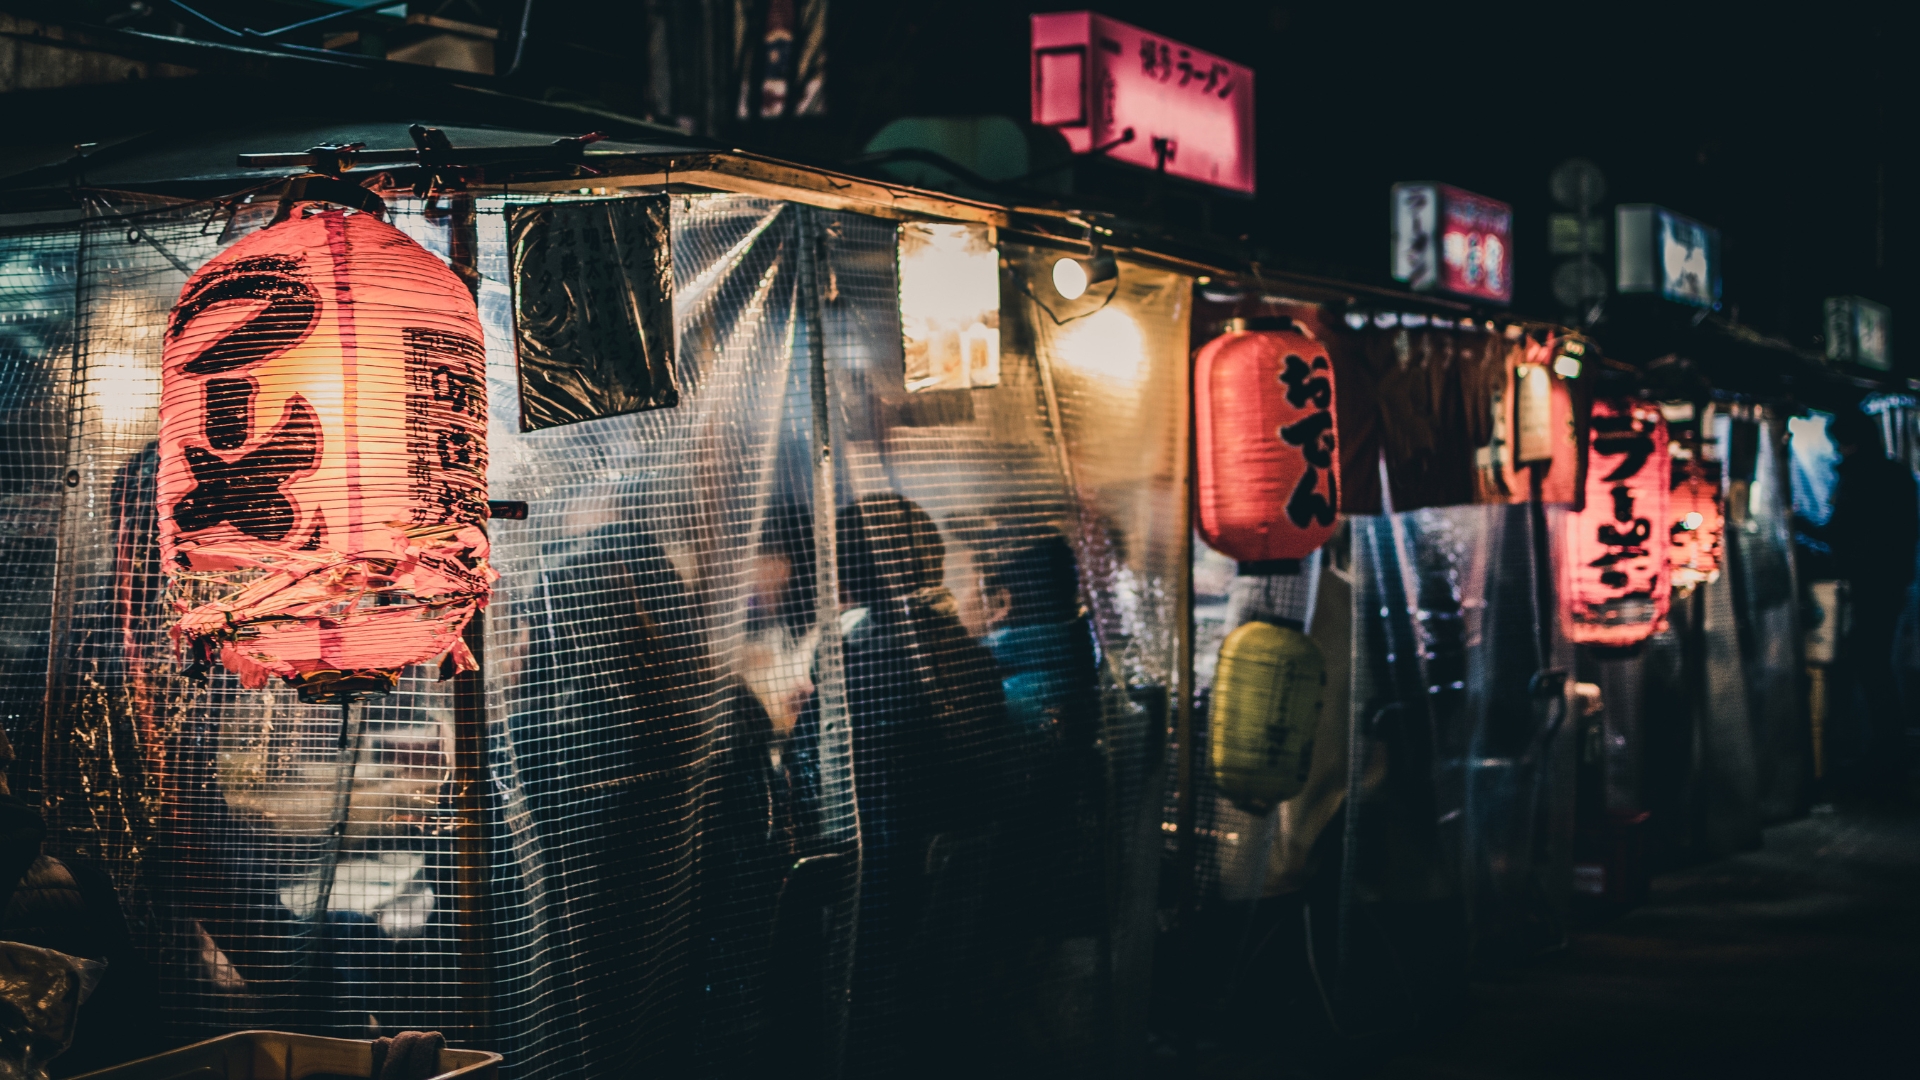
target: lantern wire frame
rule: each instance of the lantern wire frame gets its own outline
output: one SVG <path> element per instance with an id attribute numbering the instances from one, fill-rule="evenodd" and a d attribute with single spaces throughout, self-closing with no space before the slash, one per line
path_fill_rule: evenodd
<path id="1" fill-rule="evenodd" d="M 271 204 L 101 205 L 86 222 L 0 234 L 0 546 L 0 701 L 16 751 L 15 790 L 45 809 L 50 854 L 99 864 L 116 883 L 138 947 L 160 971 L 160 1021 L 176 1042 L 245 1026 L 356 1036 L 421 1027 L 504 1052 L 509 1076 L 625 1076 L 641 1064 L 718 1077 L 767 1068 L 853 1075 L 897 1074 L 916 1036 L 1091 1073 L 1139 1058 L 1152 941 L 1165 738 L 1185 677 L 1187 278 L 1130 265 L 1102 316 L 1125 320 L 1126 379 L 1067 339 L 1036 301 L 1007 304 L 999 388 L 909 399 L 904 390 L 892 223 L 749 196 L 673 198 L 677 408 L 519 431 L 502 198 L 477 198 L 479 305 L 487 345 L 491 498 L 527 502 L 528 518 L 489 527 L 499 581 L 485 616 L 480 693 L 466 698 L 428 666 L 406 670 L 393 694 L 342 710 L 301 704 L 289 687 L 244 691 L 229 673 L 184 679 L 170 650 L 155 542 L 154 449 L 161 330 L 188 272 L 271 218 Z M 443 257 L 452 244 L 447 204 L 394 201 L 392 222 Z M 457 741 L 477 736 L 484 777 L 473 816 L 454 799 Z M 1049 271 L 1050 254 L 1007 244 L 1011 298 Z"/>

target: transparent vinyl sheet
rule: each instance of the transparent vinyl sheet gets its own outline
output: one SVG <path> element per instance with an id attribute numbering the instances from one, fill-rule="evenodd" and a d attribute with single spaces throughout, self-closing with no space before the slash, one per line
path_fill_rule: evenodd
<path id="1" fill-rule="evenodd" d="M 478 302 L 488 351 L 490 498 L 526 502 L 528 517 L 489 525 L 498 584 L 480 621 L 482 674 L 443 683 L 430 665 L 408 669 L 393 695 L 344 708 L 301 705 L 287 688 L 245 691 L 223 670 L 198 683 L 178 675 L 155 556 L 155 421 L 161 330 L 188 272 L 268 217 L 248 204 L 200 204 L 0 239 L 0 374 L 10 423 L 0 449 L 8 547 L 4 702 L 24 792 L 46 806 L 50 852 L 99 861 L 118 885 L 139 945 L 158 963 L 165 1025 L 175 1038 L 255 1026 L 354 1036 L 420 1026 L 501 1051 L 513 1076 L 622 1076 L 640 1063 L 712 1076 L 770 1067 L 821 1075 L 897 1071 L 906 1034 L 1093 1071 L 1135 1058 L 1150 950 L 1164 736 L 1181 677 L 1187 278 L 1126 266 L 1113 298 L 1069 313 L 1009 299 L 1000 387 L 905 395 L 892 223 L 736 195 L 671 199 L 675 406 L 522 431 L 503 200 L 477 199 Z M 449 203 L 394 202 L 393 223 L 442 256 L 461 247 Z M 1011 249 L 1006 297 L 1044 276 L 1045 254 Z"/>
<path id="2" fill-rule="evenodd" d="M 1807 763 L 1803 649 L 1799 609 L 1799 585 L 1793 552 L 1791 487 L 1785 416 L 1772 407 L 1759 407 L 1755 418 L 1760 427 L 1755 479 L 1746 487 L 1744 512 L 1729 516 L 1734 526 L 1728 530 L 1735 552 L 1731 568 L 1743 601 L 1735 607 L 1741 620 L 1755 744 L 1757 816 L 1764 823 L 1778 822 L 1804 812 Z"/>
<path id="3" fill-rule="evenodd" d="M 1007 244 L 998 387 L 907 393 L 895 299 L 893 226 L 854 216 L 817 214 L 824 222 L 823 328 L 832 385 L 846 699 L 860 812 L 862 872 L 846 1066 L 854 1076 L 898 1071 L 918 1045 L 952 1047 L 955 1070 L 1010 1056 L 1079 1073 L 1134 1062 L 1150 954 L 1160 752 L 1177 684 L 1184 509 L 1184 350 L 1188 278 L 1126 265 L 1111 300 L 1048 310 L 1026 288 L 1045 279 L 1052 255 Z"/>
<path id="4" fill-rule="evenodd" d="M 1564 697 L 1532 688 L 1534 672 L 1570 669 L 1572 653 L 1557 635 L 1553 593 L 1534 595 L 1543 568 L 1536 565 L 1530 506 L 1454 506 L 1352 520 L 1353 650 L 1348 804 L 1338 887 L 1339 926 L 1315 930 L 1315 952 L 1330 1010 L 1350 1024 L 1412 1024 L 1426 995 L 1459 983 L 1474 949 L 1528 951 L 1552 945 L 1564 934 L 1564 898 L 1570 886 L 1570 747 Z M 1548 512 L 1547 528 L 1557 535 L 1561 515 Z"/>

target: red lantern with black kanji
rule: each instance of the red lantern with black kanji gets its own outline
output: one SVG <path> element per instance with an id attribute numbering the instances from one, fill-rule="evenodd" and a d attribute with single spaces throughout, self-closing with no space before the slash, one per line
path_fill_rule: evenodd
<path id="1" fill-rule="evenodd" d="M 1565 537 L 1563 621 L 1568 638 L 1577 643 L 1619 646 L 1642 641 L 1663 626 L 1670 598 L 1668 544 L 1670 460 L 1666 424 L 1657 404 L 1605 398 L 1594 402 L 1590 421 L 1584 509 L 1568 516 Z"/>
<path id="2" fill-rule="evenodd" d="M 1326 346 L 1296 329 L 1231 331 L 1202 346 L 1196 359 L 1194 381 L 1197 517 L 1201 536 L 1209 546 L 1241 562 L 1297 560 L 1317 549 L 1331 536 L 1338 516 L 1339 466 L 1334 375 Z"/>
<path id="3" fill-rule="evenodd" d="M 458 668 L 474 667 L 460 634 L 494 581 L 485 533 L 486 405 L 482 335 L 473 295 L 447 265 L 397 229 L 367 213 L 301 203 L 289 219 L 238 241 L 191 276 L 169 320 L 164 341 L 157 492 L 161 550 L 179 617 L 172 630 L 176 644 L 204 663 L 214 654 L 250 688 L 276 675 L 299 687 L 306 700 L 335 701 L 392 688 L 402 667 L 450 655 Z"/>
<path id="4" fill-rule="evenodd" d="M 1668 512 L 1670 540 L 1668 554 L 1672 588 L 1689 589 L 1699 584 L 1717 581 L 1720 575 L 1720 555 L 1724 526 L 1720 495 L 1718 462 L 1676 459 L 1673 463 Z"/>

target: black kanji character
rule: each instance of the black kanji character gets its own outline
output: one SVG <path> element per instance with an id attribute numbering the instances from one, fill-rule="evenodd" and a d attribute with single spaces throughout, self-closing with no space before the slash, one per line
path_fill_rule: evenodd
<path id="1" fill-rule="evenodd" d="M 208 380 L 204 387 L 205 414 L 202 429 L 212 448 L 225 451 L 236 450 L 244 446 L 251 434 L 255 381 L 249 378 L 217 378 Z"/>
<path id="2" fill-rule="evenodd" d="M 472 458 L 472 439 L 467 431 L 458 429 L 440 431 L 436 441 L 437 454 L 443 469 L 466 468 L 471 466 Z"/>
<path id="3" fill-rule="evenodd" d="M 1633 508 L 1636 500 L 1627 485 L 1622 484 L 1615 487 L 1611 493 L 1613 504 L 1613 513 L 1615 521 L 1626 522 L 1634 520 Z"/>
<path id="4" fill-rule="evenodd" d="M 1303 474 L 1286 506 L 1288 517 L 1298 528 L 1306 528 L 1312 521 L 1324 526 L 1332 525 L 1336 517 L 1337 492 L 1331 470 L 1327 474 L 1327 490 L 1324 496 L 1316 490 L 1320 471 L 1310 466 Z"/>
<path id="5" fill-rule="evenodd" d="M 310 471 L 318 460 L 322 433 L 315 413 L 302 396 L 290 397 L 281 423 L 259 447 L 230 462 L 204 448 L 190 445 L 184 447 L 184 455 L 196 485 L 172 507 L 171 513 L 181 533 L 194 533 L 228 521 L 251 538 L 272 542 L 283 540 L 295 524 L 295 509 L 281 488 L 293 478 Z"/>
<path id="6" fill-rule="evenodd" d="M 1330 369 L 1325 357 L 1315 357 L 1310 366 L 1298 356 L 1289 354 L 1285 359 L 1285 368 L 1280 377 L 1280 381 L 1288 386 L 1287 401 L 1296 408 L 1304 407 L 1310 399 L 1316 408 L 1325 409 L 1329 407 L 1332 397 L 1332 388 L 1329 378 L 1324 375 L 1313 376 L 1312 372 L 1324 372 Z"/>
<path id="7" fill-rule="evenodd" d="M 1606 456 L 1625 455 L 1625 460 L 1603 479 L 1606 483 L 1636 476 L 1653 452 L 1654 444 L 1650 432 L 1631 415 L 1596 416 L 1592 420 L 1594 432 L 1601 433 L 1593 442 L 1593 452 Z"/>
<path id="8" fill-rule="evenodd" d="M 210 307 L 228 302 L 258 300 L 269 301 L 263 310 L 182 365 L 185 372 L 197 375 L 215 374 L 260 363 L 293 347 L 309 333 L 317 321 L 318 296 L 302 277 L 299 259 L 290 256 L 268 255 L 245 259 L 202 278 L 175 308 L 169 320 L 168 335 L 177 338 L 191 321 Z"/>
<path id="9" fill-rule="evenodd" d="M 1335 445 L 1333 435 L 1334 422 L 1331 413 L 1323 409 L 1312 413 L 1293 424 L 1279 428 L 1279 436 L 1286 443 L 1301 447 L 1303 457 L 1312 465 L 1321 468 L 1330 468 Z"/>

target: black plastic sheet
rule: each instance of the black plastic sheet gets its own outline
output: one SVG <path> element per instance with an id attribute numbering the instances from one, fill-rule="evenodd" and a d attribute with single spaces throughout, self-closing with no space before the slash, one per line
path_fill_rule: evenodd
<path id="1" fill-rule="evenodd" d="M 514 306 L 514 338 L 518 357 L 521 430 L 528 431 L 678 404 L 679 394 L 673 378 L 672 261 L 666 195 L 517 205 L 507 210 Z"/>

